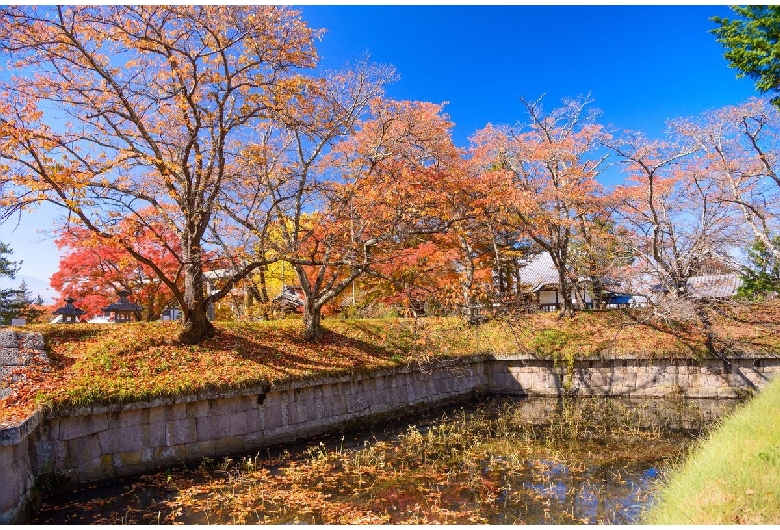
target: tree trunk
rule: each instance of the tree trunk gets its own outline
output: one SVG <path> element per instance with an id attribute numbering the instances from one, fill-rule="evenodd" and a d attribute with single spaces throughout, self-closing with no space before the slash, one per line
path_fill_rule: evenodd
<path id="1" fill-rule="evenodd" d="M 593 305 L 594 309 L 603 309 L 604 291 L 602 283 L 594 274 L 592 281 L 593 299 Z"/>
<path id="2" fill-rule="evenodd" d="M 268 311 L 269 303 L 269 298 L 267 290 L 266 273 L 266 266 L 261 266 L 259 269 L 260 283 L 260 287 L 257 298 L 261 304 L 262 308 L 262 315 L 265 320 L 270 320 L 270 316 Z"/>
<path id="3" fill-rule="evenodd" d="M 564 273 L 559 268 L 558 272 L 559 278 L 559 290 L 561 297 L 561 306 L 558 318 L 562 318 L 567 316 L 572 317 L 574 316 L 574 310 L 573 303 L 571 299 L 571 288 Z"/>
<path id="4" fill-rule="evenodd" d="M 474 285 L 475 267 L 473 259 L 473 253 L 471 245 L 467 242 L 465 238 L 460 238 L 461 249 L 465 258 L 465 279 L 461 279 L 461 287 L 464 315 L 469 325 L 474 325 L 478 323 L 478 319 L 476 313 L 479 309 L 474 306 L 471 294 Z"/>
<path id="5" fill-rule="evenodd" d="M 252 307 L 254 304 L 254 297 L 251 289 L 248 285 L 244 286 L 243 293 L 243 312 L 244 312 L 243 316 L 246 317 L 250 314 Z"/>
<path id="6" fill-rule="evenodd" d="M 190 258 L 185 264 L 184 270 L 185 274 L 185 287 L 184 300 L 182 329 L 177 339 L 183 344 L 197 344 L 204 340 L 213 337 L 215 333 L 214 327 L 208 319 L 207 314 L 207 304 L 205 303 L 204 280 L 200 253 L 196 251 L 195 256 Z"/>
<path id="7" fill-rule="evenodd" d="M 311 342 L 316 342 L 322 339 L 323 335 L 323 330 L 321 324 L 321 307 L 315 304 L 311 304 L 307 302 L 304 306 L 304 340 Z"/>
<path id="8" fill-rule="evenodd" d="M 701 300 L 695 300 L 695 311 L 697 316 L 702 323 L 705 334 L 705 345 L 709 354 L 715 357 L 720 357 L 715 347 L 715 335 L 713 329 L 712 323 L 707 312 L 706 303 Z"/>
<path id="9" fill-rule="evenodd" d="M 182 325 L 182 329 L 178 337 L 179 343 L 190 345 L 197 344 L 215 335 L 215 328 L 208 319 L 205 307 L 201 306 L 199 310 L 195 309 L 185 310 Z"/>

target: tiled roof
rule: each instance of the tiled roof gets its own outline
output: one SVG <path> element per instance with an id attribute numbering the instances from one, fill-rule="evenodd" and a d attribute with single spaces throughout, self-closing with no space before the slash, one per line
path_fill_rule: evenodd
<path id="1" fill-rule="evenodd" d="M 530 286 L 532 291 L 536 291 L 541 287 L 547 284 L 557 284 L 559 280 L 557 271 L 549 253 L 545 252 L 536 255 L 529 259 L 527 264 L 519 270 L 520 283 L 526 285 Z"/>
<path id="2" fill-rule="evenodd" d="M 720 275 L 706 275 L 693 277 L 689 278 L 686 285 L 689 293 L 692 297 L 699 298 L 725 298 L 734 296 L 743 282 L 740 276 L 735 274 L 722 274 Z"/>
<path id="3" fill-rule="evenodd" d="M 58 315 L 72 315 L 79 316 L 84 315 L 87 311 L 77 308 L 73 305 L 74 299 L 72 298 L 65 299 L 66 305 L 54 311 L 53 314 Z"/>
<path id="4" fill-rule="evenodd" d="M 727 298 L 735 295 L 738 289 L 742 284 L 742 278 L 737 274 L 714 274 L 691 277 L 687 283 L 688 295 L 697 298 Z M 529 287 L 531 292 L 535 292 L 550 284 L 558 285 L 558 274 L 551 257 L 549 253 L 545 252 L 531 257 L 525 266 L 519 270 L 520 283 Z M 624 294 L 632 289 L 616 284 L 614 285 L 606 278 L 604 284 L 610 285 L 611 289 Z M 659 285 L 651 290 L 655 291 L 661 290 Z"/>

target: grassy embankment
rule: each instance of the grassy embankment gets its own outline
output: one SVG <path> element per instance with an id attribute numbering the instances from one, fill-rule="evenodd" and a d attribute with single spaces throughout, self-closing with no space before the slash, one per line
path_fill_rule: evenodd
<path id="1" fill-rule="evenodd" d="M 660 491 L 660 501 L 645 517 L 644 522 L 650 524 L 780 524 L 780 380 L 776 380 L 727 419 L 694 447 L 691 454 L 671 475 Z"/>
<path id="2" fill-rule="evenodd" d="M 52 366 L 27 368 L 24 381 L 12 385 L 12 393 L 0 402 L 0 426 L 20 421 L 39 406 L 58 408 L 113 402 L 126 402 L 210 390 L 216 390 L 373 371 L 377 369 L 485 353 L 513 354 L 518 353 L 563 360 L 611 355 L 633 355 L 643 357 L 699 358 L 707 355 L 704 333 L 697 322 L 663 323 L 648 321 L 641 312 L 582 312 L 572 319 L 557 320 L 551 313 L 525 315 L 469 327 L 456 318 L 424 318 L 415 323 L 411 319 L 327 320 L 325 339 L 313 345 L 302 340 L 299 320 L 248 323 L 232 322 L 216 323 L 217 336 L 196 346 L 182 346 L 173 341 L 179 326 L 173 323 L 138 323 L 118 326 L 96 325 L 27 325 L 24 330 L 42 332 Z M 744 307 L 727 318 L 715 313 L 716 346 L 725 353 L 780 351 L 780 303 L 758 308 Z"/>

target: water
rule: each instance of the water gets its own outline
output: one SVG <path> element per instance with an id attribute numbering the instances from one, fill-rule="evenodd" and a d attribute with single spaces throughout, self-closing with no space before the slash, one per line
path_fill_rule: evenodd
<path id="1" fill-rule="evenodd" d="M 672 463 L 681 457 L 704 424 L 727 409 L 723 403 L 717 415 L 710 403 L 705 409 L 689 404 L 596 399 L 581 399 L 563 404 L 556 400 L 494 399 L 442 411 L 407 421 L 321 438 L 303 445 L 274 448 L 262 454 L 242 456 L 119 481 L 78 491 L 44 496 L 39 513 L 28 521 L 35 524 L 208 523 L 338 524 L 419 523 L 562 524 L 635 523 L 653 500 L 653 487 Z"/>

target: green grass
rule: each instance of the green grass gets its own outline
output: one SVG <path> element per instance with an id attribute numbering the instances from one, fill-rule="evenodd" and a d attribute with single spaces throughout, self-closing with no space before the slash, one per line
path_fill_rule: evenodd
<path id="1" fill-rule="evenodd" d="M 660 491 L 660 501 L 646 516 L 643 522 L 649 524 L 780 524 L 780 379 L 776 379 L 754 398 L 730 416 L 708 436 L 696 445 L 688 459 L 675 469 Z"/>

